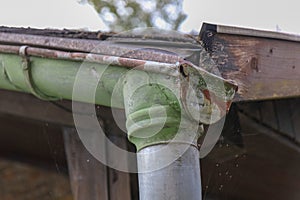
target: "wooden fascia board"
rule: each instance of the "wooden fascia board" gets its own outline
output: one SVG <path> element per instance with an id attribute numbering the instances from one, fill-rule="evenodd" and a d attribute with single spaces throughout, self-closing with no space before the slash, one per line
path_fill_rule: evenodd
<path id="1" fill-rule="evenodd" d="M 238 85 L 239 89 L 235 101 L 263 100 L 296 97 L 300 97 L 300 37 L 296 35 L 274 32 L 248 29 L 209 24 L 204 24 L 200 33 L 200 37 L 206 49 L 210 54 L 212 58 L 216 63 L 221 74 L 224 78 L 234 80 Z"/>

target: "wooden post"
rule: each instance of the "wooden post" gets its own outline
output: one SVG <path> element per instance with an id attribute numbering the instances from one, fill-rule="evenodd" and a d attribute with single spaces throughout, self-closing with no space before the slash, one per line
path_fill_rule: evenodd
<path id="1" fill-rule="evenodd" d="M 108 168 L 108 178 L 109 190 L 110 200 L 131 200 L 130 185 L 130 177 L 128 173 L 119 171 L 115 169 L 111 168 Z M 124 138 L 116 136 L 112 136 L 111 135 L 110 140 L 120 147 L 125 149 L 127 145 L 126 142 L 126 138 Z M 118 155 L 114 155 L 108 152 L 107 151 L 107 155 L 108 159 L 116 159 Z"/>
<path id="2" fill-rule="evenodd" d="M 119 171 L 115 169 L 107 167 L 93 157 L 86 149 L 80 140 L 80 139 L 75 128 L 64 128 L 63 132 L 64 136 L 65 146 L 69 170 L 71 185 L 74 197 L 75 200 L 131 200 L 130 179 L 129 173 Z M 103 124 L 102 125 L 110 141 L 119 147 L 126 150 L 128 142 L 125 134 L 122 132 L 114 121 L 110 108 L 98 107 L 98 110 L 103 118 Z M 115 155 L 106 148 L 106 160 L 112 162 L 120 155 Z M 116 110 L 117 114 L 121 116 L 125 116 L 122 110 Z M 125 117 L 123 121 L 125 122 Z"/>
<path id="3" fill-rule="evenodd" d="M 86 149 L 81 142 L 78 136 L 75 128 L 64 128 L 63 132 L 64 136 L 65 146 L 67 159 L 68 163 L 69 173 L 74 200 L 108 200 L 107 171 L 106 166 L 101 163 L 92 156 Z"/>
<path id="4" fill-rule="evenodd" d="M 119 121 L 125 128 L 125 115 L 124 110 L 120 109 L 111 108 L 105 107 L 99 107 L 100 115 L 103 116 L 102 119 L 106 134 L 110 141 L 120 148 L 127 150 L 128 148 L 127 146 L 129 142 L 128 142 L 126 133 L 123 133 L 116 123 L 114 117 L 113 119 L 112 110 L 117 116 L 118 114 Z M 108 168 L 108 182 L 109 194 L 110 200 L 132 200 L 131 196 L 130 183 L 130 177 L 129 173 L 123 172 L 117 170 L 112 168 Z M 106 147 L 106 157 L 109 162 L 113 162 L 117 161 L 120 155 L 117 155 L 111 151 Z M 128 160 L 124 158 L 125 162 Z"/>

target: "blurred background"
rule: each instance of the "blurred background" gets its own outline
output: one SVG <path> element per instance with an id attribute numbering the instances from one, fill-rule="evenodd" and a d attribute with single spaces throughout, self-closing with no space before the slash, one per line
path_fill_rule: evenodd
<path id="1" fill-rule="evenodd" d="M 256 28 L 276 31 L 300 33 L 300 26 L 297 21 L 300 17 L 298 1 L 290 0 L 286 1 L 254 0 L 250 1 L 230 0 L 105 0 L 12 0 L 8 1 L 0 0 L 0 26 L 65 29 L 97 30 L 119 32 L 135 28 L 152 27 L 197 34 L 203 22 Z M 299 143 L 300 143 L 299 111 L 300 102 L 298 98 L 272 101 L 240 103 L 235 105 L 229 119 L 235 122 L 227 124 L 218 143 L 210 154 L 202 160 L 202 178 L 204 199 L 239 200 L 268 199 L 300 199 L 300 153 Z M 46 121 L 29 119 L 24 116 L 11 115 L 0 111 L 0 200 L 72 200 L 72 196 L 61 126 Z M 36 100 L 42 109 L 32 112 L 40 112 L 40 116 L 49 117 L 53 111 L 61 113 L 69 112 L 50 103 L 44 104 Z M 137 176 L 130 173 L 129 194 L 131 199 L 138 199 Z M 9 103 L 15 103 L 13 107 L 18 110 L 18 100 L 26 97 L 30 100 L 31 96 L 23 94 L 16 98 L 9 92 L 4 92 L 8 100 L 2 100 L 2 107 Z M 108 168 L 108 180 L 115 180 L 115 172 Z M 127 141 L 128 148 L 134 150 L 133 146 Z M 110 199 L 113 199 L 113 190 L 108 189 L 111 193 Z M 69 108 L 71 104 L 65 103 Z"/>
<path id="2" fill-rule="evenodd" d="M 133 0 L 31 0 L 24 1 L 18 0 L 1 0 L 0 13 L 0 25 L 45 28 L 62 28 L 98 30 L 108 30 L 115 31 L 126 30 L 138 27 L 143 27 L 152 26 L 167 29 L 179 30 L 184 32 L 199 31 L 202 22 L 206 22 L 230 25 L 234 25 L 280 31 L 300 33 L 300 27 L 297 22 L 300 17 L 299 6 L 299 2 L 295 0 L 282 1 L 260 0 L 245 1 L 235 0 L 212 0 L 208 1 L 200 0 Z"/>

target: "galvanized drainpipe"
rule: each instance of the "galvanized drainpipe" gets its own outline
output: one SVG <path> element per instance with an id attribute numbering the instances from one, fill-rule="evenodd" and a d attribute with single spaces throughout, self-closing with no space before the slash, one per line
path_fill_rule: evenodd
<path id="1" fill-rule="evenodd" d="M 197 145 L 197 140 L 203 133 L 202 124 L 209 124 L 218 121 L 226 112 L 234 95 L 236 89 L 235 85 L 184 60 L 180 60 L 176 63 L 165 63 L 110 56 L 93 55 L 81 53 L 62 52 L 54 50 L 48 50 L 24 46 L 10 46 L 2 45 L 0 51 L 0 88 L 31 93 L 37 97 L 44 100 L 71 99 L 75 78 L 81 65 L 80 60 L 88 60 L 89 64 L 85 66 L 83 76 L 82 95 L 73 100 L 91 103 L 85 96 L 85 91 L 93 89 L 94 85 L 90 85 L 90 78 L 97 79 L 99 74 L 104 73 L 96 90 L 96 96 L 95 103 L 114 107 L 125 108 L 127 119 L 126 125 L 128 130 L 129 140 L 136 145 L 138 153 L 138 167 L 140 171 L 139 179 L 141 199 L 158 199 L 201 199 L 201 190 L 199 156 Z M 114 87 L 125 75 L 122 92 L 117 93 L 117 100 L 112 106 L 111 97 Z M 138 66 L 139 68 L 128 73 L 130 66 Z M 108 63 L 114 64 L 106 68 Z M 212 65 L 208 61 L 207 65 Z"/>
<path id="2" fill-rule="evenodd" d="M 197 148 L 191 145 L 187 145 L 179 144 L 173 143 L 171 148 L 175 150 L 179 148 L 187 148 L 187 150 L 182 155 L 178 155 L 178 159 L 175 160 L 167 166 L 161 169 L 150 172 L 139 173 L 139 182 L 140 200 L 165 200 L 169 199 L 180 200 L 184 199 L 197 200 L 201 200 L 201 182 L 200 171 L 199 152 Z M 139 156 L 138 163 L 138 169 L 141 170 L 144 168 L 149 168 L 150 166 L 156 168 L 161 167 L 160 159 L 164 160 L 168 155 L 163 156 L 155 152 L 165 147 L 167 145 L 154 145 L 143 149 L 139 152 L 146 155 Z M 183 147 L 179 146 L 183 145 Z"/>

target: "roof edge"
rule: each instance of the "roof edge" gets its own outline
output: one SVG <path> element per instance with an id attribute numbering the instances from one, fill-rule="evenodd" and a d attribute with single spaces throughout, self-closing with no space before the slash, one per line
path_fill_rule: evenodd
<path id="1" fill-rule="evenodd" d="M 203 23 L 200 33 L 200 38 L 202 38 L 203 34 L 208 31 L 215 33 L 245 36 L 256 37 L 273 39 L 291 41 L 296 42 L 300 42 L 300 35 L 296 34 L 281 32 L 270 31 L 268 30 L 255 29 L 240 27 L 235 26 L 219 25 L 207 23 Z"/>

